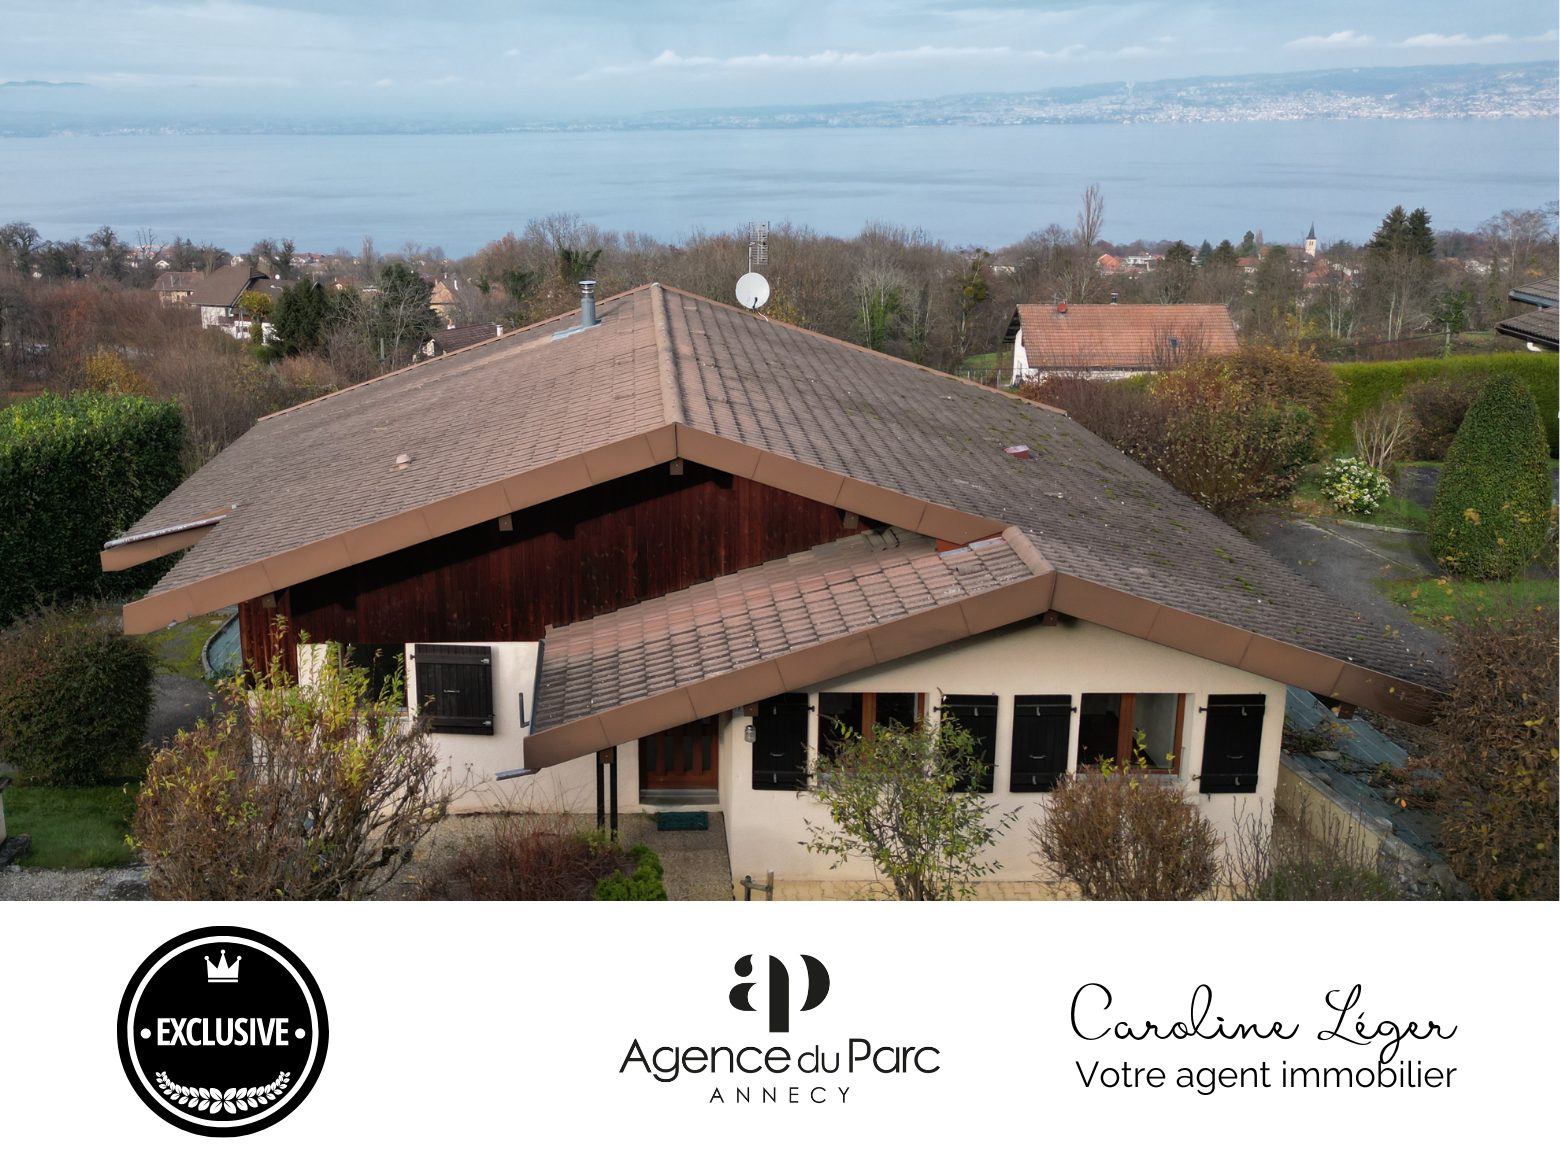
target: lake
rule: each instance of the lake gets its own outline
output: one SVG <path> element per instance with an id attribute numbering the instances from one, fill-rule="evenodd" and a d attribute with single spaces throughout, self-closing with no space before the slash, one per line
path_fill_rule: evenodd
<path id="1" fill-rule="evenodd" d="M 434 135 L 193 135 L 0 138 L 0 221 L 29 220 L 48 238 L 70 238 L 112 223 L 126 239 L 147 228 L 165 241 L 179 234 L 242 252 L 257 238 L 291 236 L 301 250 L 355 249 L 366 233 L 385 251 L 413 240 L 460 256 L 539 215 L 569 210 L 603 226 L 679 240 L 695 229 L 726 230 L 756 218 L 805 224 L 828 233 L 853 234 L 870 219 L 918 226 L 949 243 L 999 246 L 1054 221 L 1070 225 L 1085 185 L 1098 181 L 1106 198 L 1106 238 L 1237 239 L 1250 227 L 1277 241 L 1298 241 L 1313 221 L 1322 240 L 1366 238 L 1393 204 L 1427 207 L 1437 227 L 1472 228 L 1500 209 L 1536 207 L 1555 199 L 1560 163 L 1556 119 L 1497 119 L 848 129 L 633 131 Z"/>

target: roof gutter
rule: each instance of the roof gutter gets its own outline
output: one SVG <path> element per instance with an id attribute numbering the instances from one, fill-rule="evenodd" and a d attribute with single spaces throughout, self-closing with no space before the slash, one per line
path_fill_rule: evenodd
<path id="1" fill-rule="evenodd" d="M 226 510 L 220 514 L 147 532 L 116 538 L 105 543 L 100 554 L 101 565 L 104 571 L 121 571 L 193 546 L 231 510 Z"/>

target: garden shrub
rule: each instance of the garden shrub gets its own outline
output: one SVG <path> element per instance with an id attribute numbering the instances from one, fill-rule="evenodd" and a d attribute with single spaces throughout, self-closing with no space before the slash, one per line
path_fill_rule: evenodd
<path id="1" fill-rule="evenodd" d="M 594 892 L 594 901 L 666 901 L 667 895 L 663 882 L 663 868 L 656 854 L 645 845 L 639 844 L 629 848 L 627 856 L 633 866 L 632 873 L 614 872 L 599 880 Z"/>
<path id="2" fill-rule="evenodd" d="M 1178 784 L 1161 776 L 1121 770 L 1104 761 L 1101 775 L 1077 775 L 1060 780 L 1051 794 L 1043 816 L 1030 827 L 1037 860 L 1076 885 L 1088 900 L 1179 900 L 1204 896 L 1213 888 L 1219 873 L 1219 838 L 1215 829 L 1196 807 L 1185 800 Z"/>
<path id="3" fill-rule="evenodd" d="M 1391 494 L 1391 483 L 1389 478 L 1362 459 L 1346 456 L 1336 458 L 1324 467 L 1320 483 L 1322 494 L 1340 511 L 1352 514 L 1367 515 L 1376 511 Z"/>
<path id="4" fill-rule="evenodd" d="M 87 391 L 65 397 L 47 394 L 0 411 L 0 540 L 0 625 L 43 603 L 75 599 L 96 593 L 103 580 L 99 556 L 103 544 L 142 516 L 179 484 L 182 424 L 179 406 L 129 395 Z M 153 583 L 166 566 L 155 563 L 116 576 L 115 585 L 128 589 Z"/>
<path id="5" fill-rule="evenodd" d="M 1289 494 L 1317 450 L 1318 418 L 1312 407 L 1336 391 L 1326 367 L 1315 360 L 1258 348 L 1238 355 L 1198 358 L 1152 379 L 1145 388 L 1077 378 L 1053 378 L 1019 388 L 1023 396 L 1065 409 L 1078 422 L 1222 517 L 1237 516 L 1263 501 Z"/>
<path id="6" fill-rule="evenodd" d="M 1325 439 L 1327 450 L 1340 453 L 1350 449 L 1353 421 L 1361 413 L 1404 393 L 1406 388 L 1435 379 L 1468 387 L 1470 399 L 1489 378 L 1502 373 L 1511 375 L 1532 393 L 1544 425 L 1551 457 L 1557 452 L 1557 410 L 1560 406 L 1560 362 L 1555 355 L 1516 351 L 1491 354 L 1378 362 L 1355 362 L 1330 366 L 1344 386 L 1343 395 L 1328 424 Z"/>
<path id="7" fill-rule="evenodd" d="M 1559 664 L 1554 609 L 1544 607 L 1460 625 L 1454 636 L 1454 674 L 1451 695 L 1433 729 L 1433 749 L 1414 765 L 1438 770 L 1437 809 L 1441 818 L 1441 842 L 1452 870 L 1481 898 L 1555 899 L 1557 893 L 1557 823 L 1560 819 L 1560 802 L 1557 798 L 1557 739 L 1560 735 L 1560 713 L 1555 682 Z"/>
<path id="8" fill-rule="evenodd" d="M 1440 375 L 1409 387 L 1403 392 L 1415 423 L 1410 446 L 1412 457 L 1419 460 L 1434 461 L 1443 460 L 1469 407 L 1477 394 L 1478 386 Z"/>
<path id="9" fill-rule="evenodd" d="M 152 706 L 153 656 L 144 643 L 126 637 L 87 608 L 48 608 L 0 633 L 0 756 L 29 781 L 56 784 L 90 784 L 136 775 L 143 763 L 142 746 Z"/>
<path id="10" fill-rule="evenodd" d="M 148 867 L 154 897 L 184 899 L 352 899 L 370 896 L 394 878 L 427 833 L 445 816 L 453 794 L 423 721 L 406 719 L 394 687 L 377 697 L 369 693 L 369 673 L 324 654 L 309 686 L 294 685 L 275 654 L 269 670 L 252 685 L 239 676 L 221 682 L 222 709 L 154 755 L 138 797 L 132 835 Z"/>
<path id="11" fill-rule="evenodd" d="M 1440 564 L 1456 575 L 1478 579 L 1512 580 L 1540 554 L 1548 535 L 1553 482 L 1543 435 L 1532 395 L 1511 376 L 1498 375 L 1487 384 L 1467 412 L 1445 461 L 1429 519 L 1430 550 Z"/>

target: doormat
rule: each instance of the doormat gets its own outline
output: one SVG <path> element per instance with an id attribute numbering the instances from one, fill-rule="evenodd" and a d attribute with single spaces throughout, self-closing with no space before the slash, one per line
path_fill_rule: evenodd
<path id="1" fill-rule="evenodd" d="M 656 822 L 658 831 L 691 831 L 708 829 L 708 813 L 704 811 L 672 811 L 656 813 Z"/>

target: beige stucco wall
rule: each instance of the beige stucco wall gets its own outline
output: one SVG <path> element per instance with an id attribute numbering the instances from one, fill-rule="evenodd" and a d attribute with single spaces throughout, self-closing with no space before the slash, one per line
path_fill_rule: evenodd
<path id="1" fill-rule="evenodd" d="M 1019 809 L 1020 819 L 994 847 L 992 856 L 1003 863 L 1002 877 L 1019 880 L 1041 876 L 1033 859 L 1028 825 L 1043 812 L 1046 794 L 1011 793 L 1008 780 L 1015 694 L 1090 693 L 1186 693 L 1180 773 L 1187 795 L 1226 837 L 1241 817 L 1270 814 L 1276 786 L 1285 696 L 1284 684 L 1080 621 L 1051 627 L 1033 621 L 819 685 L 815 690 L 809 742 L 817 743 L 817 691 L 908 691 L 928 694 L 930 709 L 942 693 L 998 694 L 993 792 L 987 799 L 994 810 Z M 828 859 L 806 852 L 807 820 L 818 820 L 822 808 L 805 794 L 753 790 L 751 780 L 751 750 L 743 738 L 749 719 L 737 713 L 728 719 L 723 742 L 721 797 L 735 877 L 775 870 L 778 879 L 871 878 L 870 868 L 858 863 L 829 871 Z M 1210 694 L 1261 693 L 1268 699 L 1256 795 L 1201 795 L 1192 777 L 1201 758 L 1204 716 L 1198 711 Z M 1073 712 L 1071 766 L 1076 768 L 1079 712 Z"/>
<path id="2" fill-rule="evenodd" d="M 945 692 L 998 695 L 993 793 L 987 798 L 994 812 L 1017 808 L 1021 818 L 994 847 L 992 856 L 1004 864 L 999 876 L 1013 881 L 1038 877 L 1027 830 L 1049 799 L 1043 794 L 1011 793 L 1008 778 L 1015 694 L 1069 694 L 1076 700 L 1085 693 L 1186 693 L 1179 773 L 1188 798 L 1228 837 L 1239 817 L 1270 814 L 1277 783 L 1285 693 L 1283 684 L 1087 623 L 1066 621 L 1053 627 L 1030 621 L 813 687 L 808 742 L 817 745 L 818 691 L 925 693 L 929 711 Z M 527 728 L 520 724 L 517 696 L 524 693 L 529 717 L 537 655 L 537 643 L 480 643 L 491 646 L 494 658 L 495 735 L 485 736 L 433 733 L 436 748 L 463 790 L 455 811 L 525 808 L 595 812 L 595 759 L 590 755 L 518 780 L 496 781 L 495 773 L 520 767 Z M 863 862 L 830 869 L 828 859 L 806 851 L 807 822 L 824 816 L 821 806 L 806 794 L 752 789 L 752 749 L 745 737 L 750 718 L 737 709 L 721 717 L 719 806 L 724 812 L 734 878 L 774 870 L 781 880 L 870 879 L 873 875 Z M 1268 700 L 1256 795 L 1199 795 L 1193 777 L 1201 757 L 1204 716 L 1198 709 L 1210 694 L 1263 693 Z M 639 801 L 637 741 L 619 746 L 619 808 L 624 812 L 646 811 Z M 1072 768 L 1077 764 L 1079 711 L 1072 714 Z M 416 662 L 408 656 L 408 693 L 416 694 Z M 301 674 L 308 676 L 307 652 L 319 648 L 301 647 Z"/>

